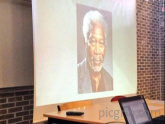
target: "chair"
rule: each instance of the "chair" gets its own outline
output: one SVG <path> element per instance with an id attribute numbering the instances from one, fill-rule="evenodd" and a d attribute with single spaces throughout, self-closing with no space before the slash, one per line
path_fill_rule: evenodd
<path id="1" fill-rule="evenodd" d="M 127 97 L 124 96 L 116 96 L 112 98 L 111 101 L 111 102 L 118 101 L 118 99 L 125 98 Z"/>
<path id="2" fill-rule="evenodd" d="M 58 105 L 57 107 L 58 111 L 61 111 L 71 109 L 83 107 L 90 106 L 94 105 L 92 104 L 94 103 L 90 100 L 84 100 L 86 101 L 81 101 L 73 102 L 65 103 L 61 105 Z"/>

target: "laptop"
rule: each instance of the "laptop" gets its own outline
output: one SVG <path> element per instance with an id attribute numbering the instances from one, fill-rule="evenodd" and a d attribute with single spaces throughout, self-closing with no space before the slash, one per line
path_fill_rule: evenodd
<path id="1" fill-rule="evenodd" d="M 152 119 L 151 114 L 149 110 L 143 95 L 139 95 L 139 96 L 128 97 L 126 98 L 122 98 L 118 100 L 126 122 L 126 124 L 164 124 L 165 122 L 165 116 L 163 115 L 156 118 Z"/>

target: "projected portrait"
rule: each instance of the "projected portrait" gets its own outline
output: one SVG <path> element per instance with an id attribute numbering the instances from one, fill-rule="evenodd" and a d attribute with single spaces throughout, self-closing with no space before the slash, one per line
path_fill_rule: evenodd
<path id="1" fill-rule="evenodd" d="M 78 23 L 81 18 L 83 20 L 82 25 L 78 24 L 78 32 L 79 32 L 77 36 L 78 50 L 78 92 L 79 94 L 86 93 L 100 92 L 107 91 L 112 91 L 113 89 L 113 79 L 110 73 L 111 71 L 112 73 L 112 56 L 109 54 L 113 53 L 109 50 L 106 55 L 106 51 L 108 51 L 108 49 L 112 49 L 111 45 L 107 47 L 107 45 L 110 45 L 110 37 L 112 36 L 110 32 L 108 32 L 108 29 L 112 29 L 109 26 L 107 21 L 105 17 L 106 16 L 110 15 L 110 20 L 111 14 L 107 14 L 107 12 L 102 11 L 80 5 L 77 5 L 77 10 L 80 9 L 85 9 L 84 14 L 80 14 L 80 16 L 77 12 L 77 21 Z M 108 58 L 109 56 L 110 63 L 104 64 L 106 58 Z M 82 51 L 84 51 L 84 55 L 81 55 Z M 83 37 L 79 36 L 81 35 L 80 30 L 82 33 Z M 83 50 L 81 46 L 84 45 Z M 111 23 L 111 21 L 108 22 Z M 80 29 L 81 26 L 81 31 Z"/>

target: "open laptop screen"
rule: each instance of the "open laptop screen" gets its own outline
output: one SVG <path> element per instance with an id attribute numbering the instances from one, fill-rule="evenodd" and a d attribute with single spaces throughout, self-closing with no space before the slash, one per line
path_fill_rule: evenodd
<path id="1" fill-rule="evenodd" d="M 139 100 L 135 100 L 126 102 L 122 102 L 121 104 L 126 117 L 129 124 L 143 124 L 148 122 L 152 122 L 152 119 L 149 112 L 146 104 L 144 100 L 145 99 L 137 99 Z"/>

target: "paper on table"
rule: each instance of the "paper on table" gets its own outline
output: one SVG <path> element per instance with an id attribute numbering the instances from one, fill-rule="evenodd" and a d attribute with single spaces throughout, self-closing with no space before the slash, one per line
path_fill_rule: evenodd
<path id="1" fill-rule="evenodd" d="M 150 100 L 150 103 L 163 104 L 165 103 L 165 101 L 156 100 L 152 100 L 151 102 Z"/>
<path id="2" fill-rule="evenodd" d="M 149 109 L 152 110 L 158 110 L 163 108 L 164 107 L 156 106 L 149 106 Z"/>

